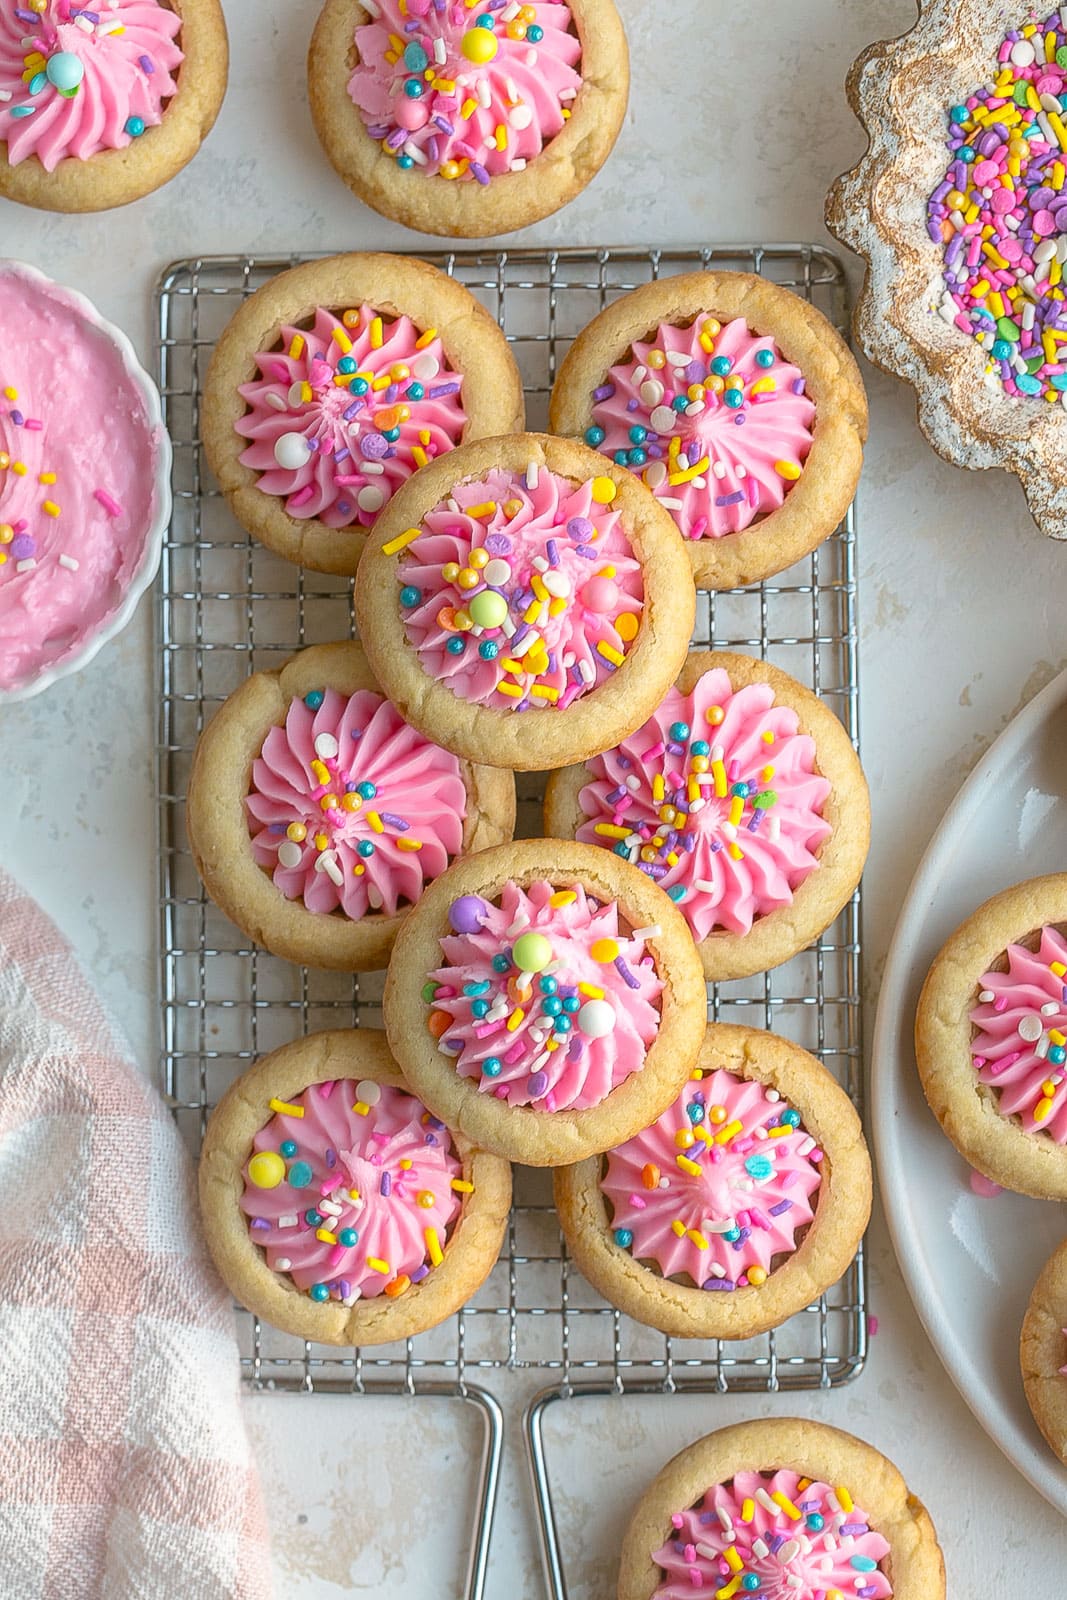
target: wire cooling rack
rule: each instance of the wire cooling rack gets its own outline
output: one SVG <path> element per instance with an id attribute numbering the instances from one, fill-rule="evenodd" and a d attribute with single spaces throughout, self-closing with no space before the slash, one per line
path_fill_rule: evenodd
<path id="1" fill-rule="evenodd" d="M 381 1027 L 382 974 L 352 977 L 297 968 L 252 945 L 204 896 L 187 847 L 183 801 L 195 742 L 216 708 L 252 671 L 274 669 L 296 648 L 352 635 L 349 582 L 292 567 L 249 538 L 234 521 L 205 468 L 200 442 L 201 389 L 214 342 L 242 299 L 303 256 L 279 258 L 209 257 L 175 262 L 157 288 L 160 384 L 174 448 L 174 513 L 158 583 L 158 759 L 162 1070 L 173 1114 L 195 1153 L 212 1105 L 257 1055 L 310 1031 L 339 1026 Z M 557 1600 L 566 1593 L 542 1435 L 544 1409 L 554 1401 L 587 1395 L 829 1388 L 856 1376 L 866 1356 L 866 1292 L 862 1250 L 839 1285 L 768 1336 L 737 1343 L 672 1340 L 631 1322 L 601 1302 L 565 1257 L 545 1173 L 517 1171 L 515 1203 L 501 1260 L 471 1304 L 437 1330 L 393 1346 L 343 1352 L 294 1339 L 240 1314 L 243 1377 L 252 1389 L 421 1394 L 465 1400 L 482 1413 L 484 1442 L 466 1596 L 482 1596 L 501 1453 L 501 1408 L 483 1383 L 495 1371 L 542 1370 L 554 1379 L 526 1411 L 527 1436 L 549 1587 Z M 551 382 L 572 338 L 608 302 L 649 279 L 704 267 L 761 273 L 807 298 L 847 334 L 847 289 L 838 258 L 813 245 L 669 250 L 610 249 L 441 253 L 425 257 L 467 285 L 503 326 L 525 380 L 530 428 L 544 427 Z M 789 572 L 756 587 L 699 596 L 694 646 L 748 650 L 778 664 L 820 694 L 858 738 L 855 528 L 852 514 L 832 538 Z M 709 988 L 708 1017 L 775 1029 L 813 1051 L 861 1104 L 860 922 L 858 894 L 815 946 L 771 974 Z M 520 777 L 520 833 L 539 833 L 540 780 Z"/>

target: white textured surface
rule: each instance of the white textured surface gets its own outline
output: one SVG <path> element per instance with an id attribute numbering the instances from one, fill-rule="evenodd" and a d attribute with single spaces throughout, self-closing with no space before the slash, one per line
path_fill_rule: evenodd
<path id="1" fill-rule="evenodd" d="M 868 372 L 873 412 L 860 544 L 864 743 L 876 822 L 866 901 L 868 998 L 873 999 L 901 897 L 924 845 L 959 782 L 1010 715 L 1067 662 L 1063 549 L 1035 532 L 1017 484 L 1000 474 L 968 476 L 938 461 L 917 432 L 910 390 Z M 619 0 L 633 46 L 633 108 L 613 160 L 589 192 L 522 242 L 688 244 L 710 239 L 821 239 L 824 191 L 864 147 L 841 92 L 847 66 L 868 40 L 911 24 L 912 0 Z M 608 1600 L 625 1508 L 668 1456 L 702 1431 L 749 1414 L 806 1413 L 850 1427 L 893 1455 L 940 1525 L 954 1596 L 983 1594 L 991 1574 L 1017 1573 L 1029 1593 L 1060 1593 L 1064 1526 L 986 1440 L 946 1377 L 908 1305 L 882 1223 L 873 1233 L 872 1305 L 881 1325 L 865 1375 L 833 1396 L 661 1400 L 562 1411 L 549 1430 L 570 1470 L 561 1479 L 561 1514 L 573 1560 L 572 1600 Z M 199 159 L 167 189 L 126 212 L 65 220 L 0 204 L 2 248 L 85 290 L 149 358 L 149 289 L 165 262 L 194 252 L 404 246 L 414 240 L 356 205 L 321 157 L 306 112 L 302 61 L 315 7 L 272 0 L 228 0 L 234 39 L 231 89 L 218 126 Z M 143 604 L 132 627 L 79 677 L 0 715 L 0 855 L 70 933 L 150 1071 L 155 1061 L 155 954 L 150 616 Z M 461 1499 L 476 1439 L 449 1404 L 427 1414 L 377 1403 L 273 1398 L 248 1406 L 275 1510 L 280 1593 L 297 1598 L 400 1591 L 431 1600 L 458 1594 Z M 536 1558 L 521 1460 L 510 1452 L 490 1582 L 490 1600 L 537 1593 Z M 442 1528 L 437 1519 L 446 1499 L 458 1509 Z M 697 94 L 690 89 L 694 62 L 704 63 Z"/>

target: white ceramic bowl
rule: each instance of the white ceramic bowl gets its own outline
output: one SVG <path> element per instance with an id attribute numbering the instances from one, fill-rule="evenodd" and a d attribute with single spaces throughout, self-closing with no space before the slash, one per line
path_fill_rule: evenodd
<path id="1" fill-rule="evenodd" d="M 131 551 L 118 596 L 82 634 L 75 633 L 53 656 L 7 686 L 0 684 L 0 706 L 27 699 L 86 665 L 108 641 L 114 638 L 126 625 L 158 569 L 164 532 L 171 516 L 171 445 L 164 425 L 159 390 L 142 367 L 127 336 L 104 319 L 83 295 L 58 284 L 27 263 L 0 258 L 0 279 L 22 278 L 31 296 L 45 296 L 101 333 L 121 362 L 125 377 L 145 414 L 145 448 L 152 453 L 150 506 L 143 531 L 130 536 Z M 0 605 L 0 669 L 5 661 L 4 612 Z M 0 325 L 0 386 L 12 381 L 3 371 L 3 329 Z M 84 395 L 85 415 L 92 415 L 93 395 L 90 391 Z M 3 475 L 0 475 L 0 522 L 4 521 Z M 78 527 L 72 533 L 72 555 L 77 551 Z M 0 402 L 6 404 L 0 387 Z"/>

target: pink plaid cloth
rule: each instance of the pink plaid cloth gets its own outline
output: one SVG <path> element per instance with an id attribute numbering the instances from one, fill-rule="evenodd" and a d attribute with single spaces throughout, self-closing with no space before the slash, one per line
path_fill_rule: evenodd
<path id="1" fill-rule="evenodd" d="M 266 1600 L 272 1590 L 264 1508 L 240 1412 L 232 1312 L 200 1239 L 189 1158 L 158 1095 L 133 1067 L 61 934 L 39 907 L 0 870 L 0 1591 L 7 1600 L 169 1600 Z"/>

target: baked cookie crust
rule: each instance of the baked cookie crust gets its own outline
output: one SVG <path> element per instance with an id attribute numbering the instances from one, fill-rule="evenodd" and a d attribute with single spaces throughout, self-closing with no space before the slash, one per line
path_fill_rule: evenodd
<path id="1" fill-rule="evenodd" d="M 432 462 L 405 483 L 385 508 L 370 535 L 356 585 L 355 602 L 359 633 L 375 671 L 405 718 L 431 738 L 469 759 L 524 770 L 543 770 L 593 755 L 634 730 L 654 711 L 684 661 L 695 617 L 695 589 L 680 535 L 671 518 L 632 475 L 579 442 L 530 433 L 479 441 Z M 610 677 L 562 711 L 547 710 L 521 714 L 462 700 L 445 684 L 429 677 L 407 638 L 398 600 L 397 568 L 405 553 L 387 555 L 382 548 L 421 520 L 460 483 L 480 480 L 496 468 L 522 474 L 530 461 L 576 484 L 601 476 L 614 482 L 618 493 L 612 503 L 643 570 L 644 606 L 640 630 L 622 665 Z"/>
<path id="2" fill-rule="evenodd" d="M 667 897 L 637 869 L 590 845 L 524 839 L 457 862 L 429 887 L 398 937 L 388 971 L 383 1001 L 385 1025 L 392 1051 L 416 1093 L 435 1114 L 481 1146 L 530 1166 L 558 1166 L 584 1159 L 630 1137 L 662 1113 L 682 1087 L 697 1056 L 705 1028 L 706 990 L 688 927 Z M 567 888 L 577 882 L 600 901 L 617 901 L 622 918 L 633 928 L 658 925 L 660 933 L 646 940 L 664 987 L 660 1000 L 661 1024 L 641 1067 L 591 1109 L 548 1112 L 522 1106 L 509 1106 L 456 1072 L 427 1029 L 422 987 L 442 961 L 440 938 L 449 932 L 448 909 L 454 898 L 472 893 L 492 901 L 510 879 L 524 888 L 539 878 Z"/>
<path id="3" fill-rule="evenodd" d="M 561 366 L 550 400 L 549 423 L 554 433 L 581 438 L 592 420 L 590 397 L 612 368 L 624 361 L 634 341 L 652 337 L 662 322 L 688 327 L 701 313 L 711 313 L 723 321 L 742 317 L 754 332 L 773 336 L 784 357 L 802 370 L 816 412 L 811 447 L 801 475 L 779 508 L 740 532 L 685 542 L 698 587 L 724 589 L 756 583 L 786 569 L 816 548 L 841 522 L 854 496 L 860 474 L 868 424 L 867 401 L 859 369 L 845 342 L 817 308 L 778 284 L 752 274 L 708 272 L 666 277 L 641 286 L 607 307 L 579 335 Z"/>
<path id="4" fill-rule="evenodd" d="M 870 809 L 868 788 L 859 759 L 840 720 L 817 696 L 789 675 L 770 664 L 738 653 L 690 651 L 676 683 L 681 692 L 688 695 L 703 675 L 716 667 L 726 671 L 735 690 L 751 683 L 767 683 L 775 690 L 776 702 L 793 708 L 799 719 L 799 731 L 812 737 L 816 746 L 815 770 L 833 785 L 821 812 L 833 830 L 816 852 L 821 865 L 796 890 L 791 904 L 759 917 L 746 935 L 716 930 L 697 945 L 709 983 L 755 975 L 784 963 L 819 937 L 846 905 L 861 877 L 870 843 Z M 546 834 L 572 839 L 586 818 L 579 802 L 580 791 L 591 779 L 586 765 L 578 764 L 550 773 L 546 788 L 544 823 Z"/>
<path id="5" fill-rule="evenodd" d="M 870 1517 L 872 1525 L 892 1547 L 886 1562 L 895 1600 L 945 1600 L 945 1567 L 934 1526 L 924 1506 L 909 1490 L 899 1470 L 874 1447 L 849 1434 L 819 1422 L 795 1418 L 765 1418 L 736 1424 L 711 1433 L 683 1450 L 665 1466 L 639 1501 L 623 1543 L 617 1600 L 650 1600 L 662 1580 L 662 1571 L 652 1560 L 652 1552 L 661 1548 L 672 1534 L 671 1515 L 700 1501 L 708 1488 L 744 1471 L 765 1472 L 786 1469 L 831 1485 L 844 1484 Z"/>
<path id="6" fill-rule="evenodd" d="M 1036 1281 L 1023 1321 L 1020 1343 L 1020 1365 L 1027 1401 L 1039 1429 L 1055 1455 L 1067 1464 L 1067 1377 L 1060 1372 L 1067 1363 L 1067 1339 L 1063 1331 L 1067 1324 L 1067 1243 L 1066 1239 L 1051 1256 Z"/>
<path id="7" fill-rule="evenodd" d="M 709 1024 L 695 1065 L 707 1074 L 719 1068 L 775 1089 L 802 1115 L 804 1127 L 824 1151 L 814 1219 L 796 1250 L 772 1270 L 764 1283 L 717 1295 L 667 1278 L 615 1243 L 610 1205 L 599 1187 L 605 1160 L 600 1155 L 554 1172 L 555 1202 L 570 1252 L 585 1277 L 611 1303 L 636 1320 L 677 1338 L 745 1339 L 768 1331 L 808 1305 L 840 1278 L 852 1260 L 870 1216 L 872 1186 L 871 1165 L 859 1118 L 848 1096 L 816 1058 L 790 1041 L 762 1030 L 727 1024 Z"/>
<path id="8" fill-rule="evenodd" d="M 244 1189 L 243 1173 L 256 1133 L 271 1119 L 270 1098 L 288 1101 L 311 1085 L 333 1078 L 365 1078 L 402 1089 L 410 1089 L 389 1053 L 383 1034 L 362 1030 L 333 1030 L 308 1036 L 263 1057 L 231 1086 L 213 1113 L 205 1134 L 199 1166 L 200 1202 L 208 1247 L 220 1275 L 239 1303 L 274 1326 L 302 1338 L 332 1345 L 372 1346 L 411 1337 L 441 1322 L 468 1301 L 492 1270 L 503 1241 L 511 1200 L 511 1173 L 508 1163 L 475 1147 L 461 1133 L 452 1135 L 465 1180 L 474 1185 L 446 1244 L 442 1263 L 398 1298 L 376 1297 L 347 1308 L 335 1301 L 317 1303 L 268 1266 L 263 1252 L 252 1242 L 247 1220 L 238 1205 Z"/>
<path id="9" fill-rule="evenodd" d="M 925 1096 L 944 1133 L 969 1164 L 991 1181 L 1017 1192 L 1044 1199 L 1067 1200 L 1067 1146 L 1058 1144 L 1044 1131 L 1028 1133 L 1015 1118 L 1000 1115 L 994 1090 L 981 1082 L 972 1063 L 970 1048 L 973 1026 L 969 1018 L 982 974 L 996 967 L 1010 943 L 1026 944 L 1030 935 L 1045 925 L 1067 926 L 1067 873 L 1028 880 L 985 901 L 949 938 L 933 962 L 920 995 L 915 1022 L 916 1060 Z"/>
<path id="10" fill-rule="evenodd" d="M 397 933 L 408 912 L 369 912 L 356 922 L 341 913 L 309 912 L 301 900 L 289 901 L 253 857 L 244 801 L 250 789 L 252 766 L 271 727 L 283 725 L 291 701 L 315 689 L 332 688 L 348 696 L 362 690 L 381 692 L 359 643 L 341 642 L 311 647 L 290 658 L 277 672 L 254 674 L 223 704 L 200 738 L 193 761 L 186 806 L 186 824 L 194 862 L 211 898 L 244 933 L 274 954 L 302 964 L 345 971 L 365 971 L 385 967 Z M 510 839 L 515 820 L 515 788 L 511 773 L 460 761 L 468 801 L 463 830 L 463 851 L 474 852 Z"/>
<path id="11" fill-rule="evenodd" d="M 525 421 L 521 379 L 504 335 L 495 320 L 461 283 L 418 258 L 380 253 L 350 253 L 303 264 L 278 275 L 242 303 L 216 345 L 205 383 L 202 423 L 204 452 L 234 515 L 261 542 L 286 559 L 318 571 L 354 576 L 368 536 L 361 527 L 334 529 L 313 518 L 292 517 L 282 499 L 258 488 L 260 474 L 239 460 L 250 442 L 234 431 L 246 408 L 238 388 L 256 378 L 255 354 L 273 347 L 283 326 L 307 323 L 318 307 L 339 312 L 365 303 L 390 316 L 407 315 L 421 330 L 435 329 L 452 368 L 463 376 L 462 400 L 467 419 L 462 442 L 518 431 Z"/>
<path id="12" fill-rule="evenodd" d="M 369 133 L 346 87 L 359 58 L 354 41 L 355 30 L 372 19 L 359 0 L 326 0 L 312 36 L 308 56 L 308 91 L 313 124 L 330 163 L 354 194 L 377 212 L 416 231 L 453 238 L 480 238 L 515 231 L 552 214 L 577 196 L 595 176 L 608 157 L 622 127 L 629 94 L 629 59 L 625 33 L 613 0 L 568 0 L 582 47 L 582 85 L 565 126 L 523 171 L 502 174 L 485 185 L 402 172 Z"/>
<path id="13" fill-rule="evenodd" d="M 184 58 L 179 68 L 176 92 L 164 109 L 162 120 L 124 148 L 102 151 L 85 160 L 66 158 L 49 174 L 34 154 L 13 167 L 6 161 L 6 146 L 0 148 L 0 196 L 35 208 L 65 213 L 85 213 L 118 207 L 136 201 L 167 183 L 194 158 L 217 118 L 226 89 L 228 70 L 228 37 L 220 0 L 166 0 L 166 5 L 182 19 L 179 41 Z"/>

